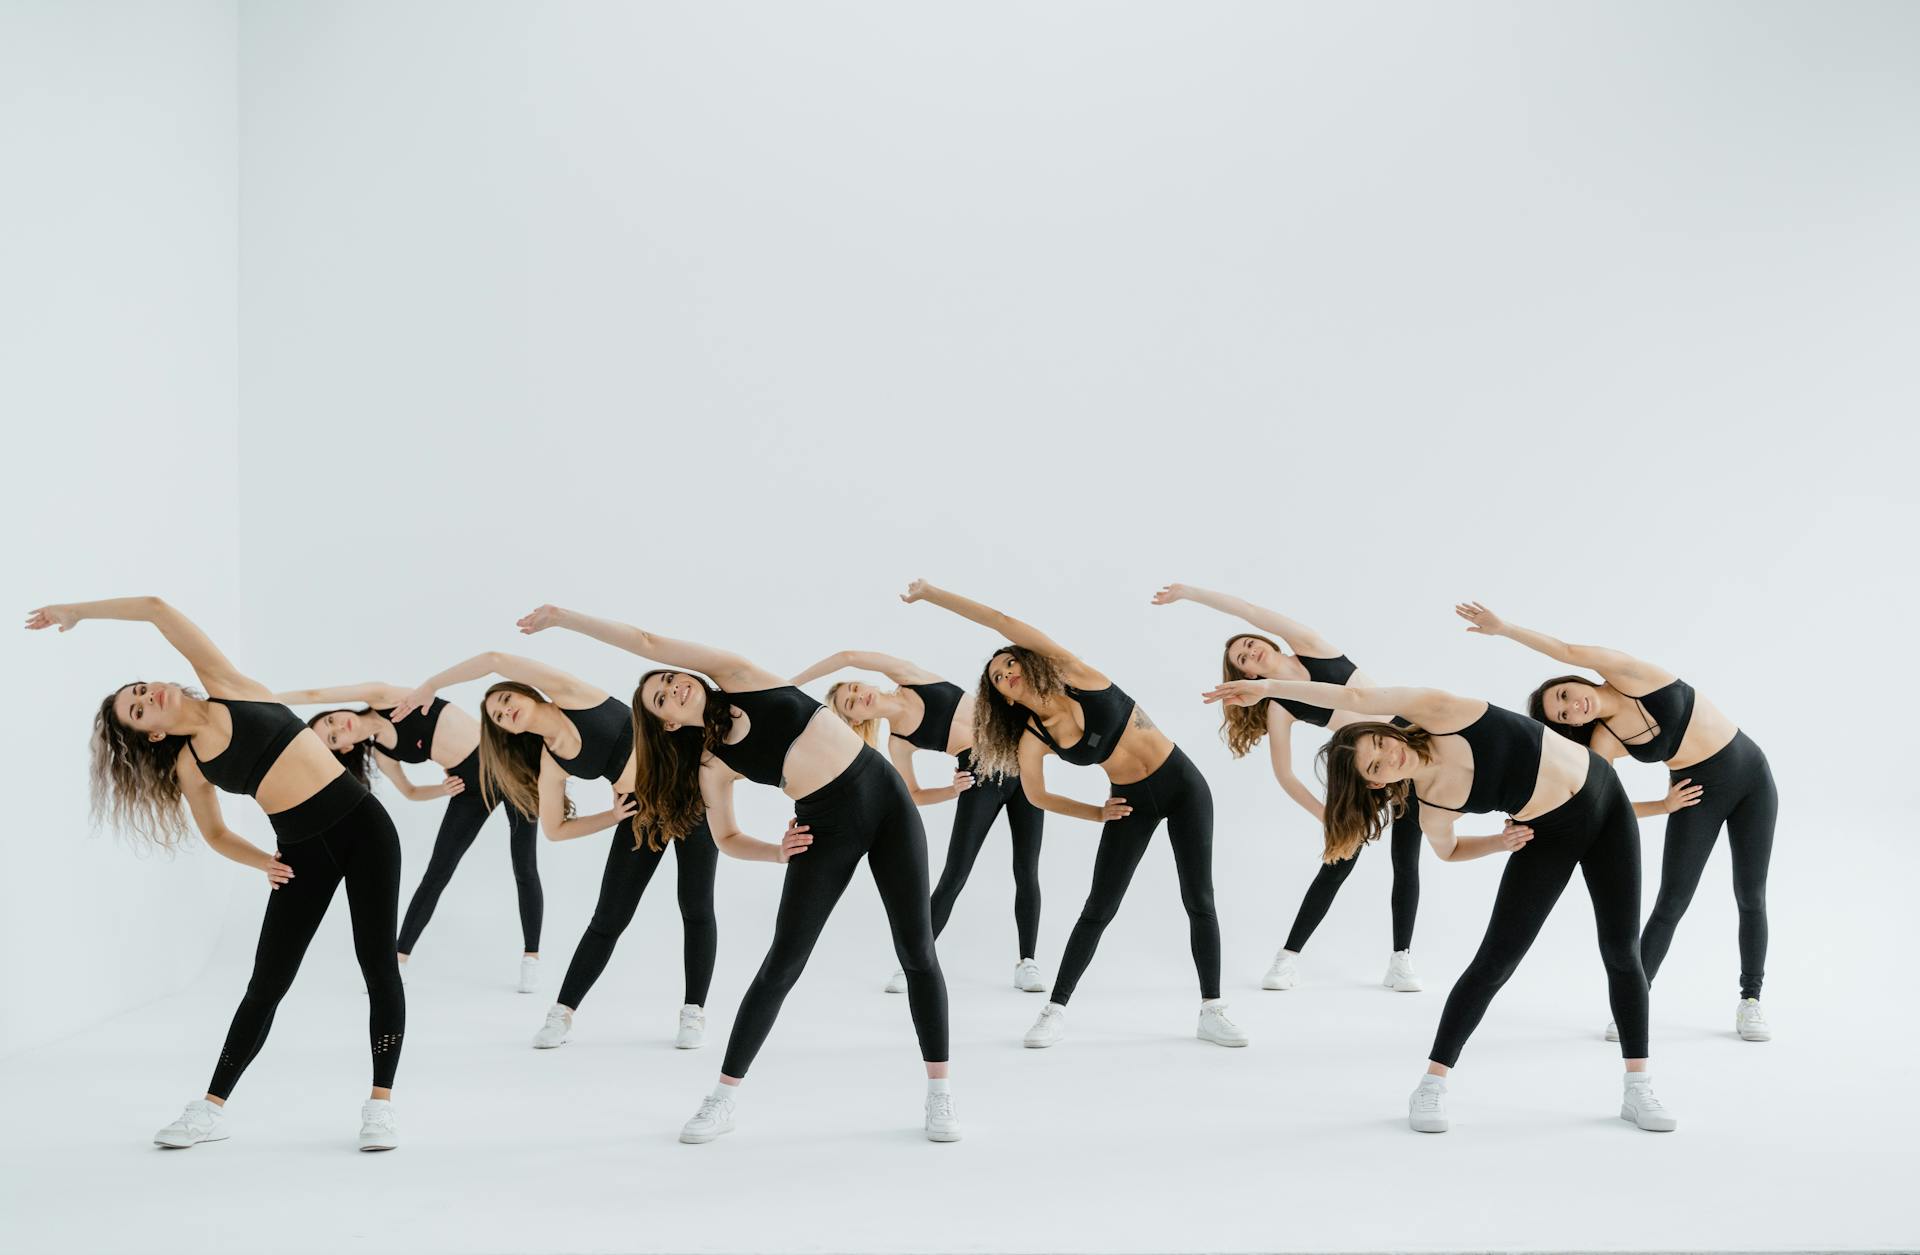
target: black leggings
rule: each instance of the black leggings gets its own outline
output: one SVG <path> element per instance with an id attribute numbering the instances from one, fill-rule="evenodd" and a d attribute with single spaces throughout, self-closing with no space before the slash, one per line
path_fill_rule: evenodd
<path id="1" fill-rule="evenodd" d="M 1011 833 L 1015 890 L 1014 908 L 1019 948 L 1016 958 L 1028 959 L 1036 956 L 1041 906 L 1039 863 L 1044 813 L 1027 800 L 1017 775 L 994 777 L 976 776 L 973 786 L 958 796 L 945 864 L 931 900 L 932 926 L 936 937 L 944 930 L 958 896 L 966 882 L 996 816 L 1004 807 Z M 958 760 L 958 770 L 972 770 L 971 751 L 963 751 Z"/>
<path id="2" fill-rule="evenodd" d="M 1600 954 L 1608 976 L 1609 997 L 1624 1059 L 1643 1058 L 1648 1054 L 1648 985 L 1639 956 L 1638 931 L 1641 879 L 1638 822 L 1616 771 L 1589 750 L 1588 774 L 1582 789 L 1566 803 L 1525 823 L 1534 830 L 1533 840 L 1508 857 L 1483 942 L 1447 998 L 1429 1059 L 1451 1068 L 1497 992 L 1517 969 L 1578 865 L 1583 875 L 1594 910 Z"/>
<path id="3" fill-rule="evenodd" d="M 1161 821 L 1166 820 L 1183 905 L 1189 917 L 1190 943 L 1203 999 L 1219 998 L 1221 943 L 1214 903 L 1211 870 L 1213 808 L 1210 790 L 1202 775 L 1177 745 L 1166 761 L 1145 780 L 1110 787 L 1110 796 L 1123 797 L 1133 812 L 1126 817 L 1104 822 L 1088 897 L 1070 935 L 1049 1001 L 1065 1006 L 1091 960 L 1103 932 L 1115 916 L 1137 866 Z"/>
<path id="4" fill-rule="evenodd" d="M 1704 790 L 1699 804 L 1672 813 L 1667 818 L 1661 880 L 1652 910 L 1641 937 L 1641 953 L 1649 981 L 1656 975 L 1669 949 L 1676 927 L 1687 909 L 1723 824 L 1728 832 L 1738 923 L 1741 998 L 1759 998 L 1763 981 L 1768 940 L 1766 886 L 1778 807 L 1777 791 L 1764 752 L 1742 731 L 1724 749 L 1684 771 L 1672 771 L 1670 780 L 1689 779 Z"/>
<path id="5" fill-rule="evenodd" d="M 294 870 L 293 878 L 269 894 L 248 988 L 234 1016 L 207 1092 L 224 1101 L 265 1042 L 279 1003 L 290 988 L 303 957 L 340 884 L 345 883 L 355 951 L 368 990 L 373 1087 L 392 1087 L 405 1028 L 405 997 L 394 946 L 401 853 L 397 833 L 384 807 L 353 778 L 342 774 L 312 798 L 289 811 L 270 816 L 279 837 L 279 860 Z M 303 828 L 318 828 L 314 835 L 295 837 Z"/>
<path id="6" fill-rule="evenodd" d="M 1419 898 L 1419 864 L 1424 837 L 1419 824 L 1417 803 L 1409 803 L 1406 811 L 1392 821 L 1390 842 L 1393 879 L 1391 897 L 1392 947 L 1395 952 L 1411 949 Z M 1358 851 L 1352 858 L 1322 864 L 1303 899 L 1283 948 L 1300 954 L 1328 911 L 1335 897 L 1358 861 Z"/>
<path id="7" fill-rule="evenodd" d="M 794 803 L 796 820 L 810 828 L 814 844 L 788 861 L 770 949 L 742 999 L 729 1040 L 722 1071 L 728 1077 L 743 1078 L 768 1035 L 785 998 L 803 970 L 820 933 L 864 855 L 887 914 L 898 960 L 906 974 L 910 1009 L 924 1061 L 948 1061 L 948 1005 L 946 985 L 936 955 L 929 907 L 926 838 L 919 814 L 899 773 L 871 747 L 863 747 L 853 763 L 830 783 Z"/>
<path id="8" fill-rule="evenodd" d="M 464 790 L 448 799 L 425 873 L 412 896 L 399 933 L 398 953 L 411 955 L 457 866 L 494 810 L 483 798 L 477 772 L 478 751 L 448 773 L 464 781 Z M 521 814 L 510 802 L 505 802 L 511 862 L 516 885 L 524 951 L 535 954 L 539 949 L 543 910 L 543 894 L 537 867 L 538 826 L 534 820 Z"/>
<path id="9" fill-rule="evenodd" d="M 609 962 L 616 943 L 634 917 L 639 901 L 667 851 L 648 849 L 643 841 L 637 849 L 631 818 L 616 827 L 608 852 L 596 908 L 570 962 L 558 999 L 560 1004 L 576 1011 Z M 679 908 L 683 925 L 684 1003 L 705 1006 L 717 955 L 717 922 L 713 903 L 718 852 L 705 820 L 683 838 L 665 843 L 675 851 Z"/>

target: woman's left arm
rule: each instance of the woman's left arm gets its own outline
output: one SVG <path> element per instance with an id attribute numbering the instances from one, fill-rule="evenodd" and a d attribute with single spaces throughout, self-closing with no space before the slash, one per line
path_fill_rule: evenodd
<path id="1" fill-rule="evenodd" d="M 64 633 L 85 619 L 141 621 L 152 623 L 191 666 L 203 687 L 212 695 L 251 700 L 272 700 L 273 695 L 265 686 L 240 673 L 200 627 L 158 596 L 140 596 L 78 603 L 69 603 L 45 606 L 30 613 L 25 625 L 32 631 L 56 626 Z"/>
<path id="2" fill-rule="evenodd" d="M 1476 602 L 1456 604 L 1456 615 L 1467 621 L 1469 633 L 1506 637 L 1558 662 L 1595 671 L 1618 690 L 1645 693 L 1670 683 L 1677 677 L 1654 664 L 1617 650 L 1592 645 L 1571 645 L 1543 633 L 1506 622 L 1489 609 Z"/>
<path id="3" fill-rule="evenodd" d="M 761 861 L 783 864 L 809 848 L 813 840 L 808 827 L 791 818 L 779 844 L 752 838 L 741 831 L 733 807 L 734 782 L 741 777 L 712 759 L 700 767 L 700 786 L 706 809 L 706 821 L 718 851 L 730 857 L 747 861 Z"/>

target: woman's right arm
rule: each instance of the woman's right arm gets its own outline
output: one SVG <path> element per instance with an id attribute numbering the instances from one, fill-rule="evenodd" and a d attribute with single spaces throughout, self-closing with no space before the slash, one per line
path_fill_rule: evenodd
<path id="1" fill-rule="evenodd" d="M 432 785 L 422 786 L 411 781 L 398 761 L 376 751 L 373 756 L 376 766 L 395 786 L 406 799 L 412 801 L 429 801 L 454 795 L 464 790 L 464 781 L 450 773 L 443 780 Z"/>
<path id="2" fill-rule="evenodd" d="M 1341 652 L 1314 630 L 1274 611 L 1253 604 L 1235 596 L 1174 582 L 1164 587 L 1152 599 L 1154 605 L 1167 605 L 1182 600 L 1188 600 L 1241 619 L 1252 626 L 1277 636 L 1296 654 L 1317 658 L 1335 658 Z"/>
<path id="3" fill-rule="evenodd" d="M 1551 636 L 1506 622 L 1493 612 L 1477 602 L 1456 604 L 1456 614 L 1469 623 L 1469 633 L 1505 637 L 1566 665 L 1586 668 L 1598 672 L 1606 681 L 1622 691 L 1648 692 L 1672 682 L 1676 676 L 1653 664 L 1616 650 L 1591 645 L 1570 645 Z"/>
<path id="4" fill-rule="evenodd" d="M 810 666 L 793 677 L 790 682 L 798 686 L 844 668 L 853 668 L 871 671 L 884 675 L 897 684 L 923 684 L 939 681 L 939 677 L 908 661 L 878 652 L 848 650 L 838 652 Z"/>
<path id="5" fill-rule="evenodd" d="M 547 753 L 542 752 L 538 786 L 539 825 L 544 836 L 555 842 L 585 837 L 615 827 L 637 811 L 633 795 L 616 792 L 614 806 L 606 811 L 568 818 L 565 813 L 568 774 Z"/>
<path id="6" fill-rule="evenodd" d="M 439 689 L 495 675 L 540 689 L 553 702 L 569 709 L 589 709 L 607 700 L 609 694 L 580 680 L 565 671 L 526 657 L 497 651 L 488 651 L 465 660 L 436 674 L 408 693 L 396 703 L 392 718 L 397 721 L 417 710 L 426 709 Z"/>
<path id="7" fill-rule="evenodd" d="M 1307 681 L 1269 680 L 1224 681 L 1202 696 L 1206 702 L 1250 707 L 1263 698 L 1291 700 L 1328 709 L 1342 710 L 1384 719 L 1398 714 L 1430 732 L 1450 733 L 1470 725 L 1484 714 L 1488 703 L 1435 689 L 1338 685 Z"/>
<path id="8" fill-rule="evenodd" d="M 382 682 L 363 683 L 314 688 L 287 690 L 274 694 L 274 700 L 287 705 L 331 704 L 345 702 L 360 702 L 377 709 L 391 708 L 408 695 L 408 690 L 396 685 Z"/>
<path id="9" fill-rule="evenodd" d="M 1297 776 L 1293 770 L 1291 744 L 1291 731 L 1296 719 L 1276 702 L 1268 707 L 1268 733 L 1271 767 L 1276 780 L 1286 794 L 1320 823 L 1325 823 L 1324 804 Z"/>
<path id="10" fill-rule="evenodd" d="M 625 623 L 597 617 L 551 605 L 542 605 L 517 621 L 522 632 L 530 635 L 554 626 L 574 631 L 667 667 L 699 672 L 711 678 L 722 690 L 753 690 L 785 686 L 790 682 L 737 654 L 698 643 L 668 638 Z"/>
<path id="11" fill-rule="evenodd" d="M 271 854 L 250 843 L 226 826 L 215 787 L 205 778 L 184 750 L 175 773 L 193 820 L 208 846 L 223 857 L 266 873 L 272 888 L 277 889 L 293 877 L 293 870 L 278 860 L 277 853 Z"/>
<path id="12" fill-rule="evenodd" d="M 1024 795 L 1036 808 L 1097 823 L 1126 817 L 1132 811 L 1123 797 L 1109 797 L 1102 806 L 1095 806 L 1050 793 L 1046 787 L 1044 771 L 1047 748 L 1035 737 L 1030 734 L 1023 736 L 1019 746 L 1020 782 Z"/>
<path id="13" fill-rule="evenodd" d="M 900 597 L 904 602 L 911 603 L 924 600 L 987 628 L 1013 644 L 1059 661 L 1063 667 L 1064 678 L 1076 687 L 1091 688 L 1105 687 L 1110 681 L 1074 654 L 1032 625 L 978 602 L 920 580 L 914 580 Z"/>
<path id="14" fill-rule="evenodd" d="M 131 597 L 45 606 L 29 614 L 26 626 L 33 631 L 56 625 L 62 633 L 86 620 L 144 621 L 153 624 L 173 648 L 188 662 L 200 682 L 210 695 L 256 700 L 272 698 L 265 686 L 239 672 L 205 632 L 183 614 L 158 596 Z"/>
<path id="15" fill-rule="evenodd" d="M 1438 857 L 1445 862 L 1462 862 L 1498 853 L 1510 853 L 1518 850 L 1533 838 L 1533 829 L 1508 819 L 1500 833 L 1481 836 L 1459 836 L 1452 831 L 1459 814 L 1423 804 L 1418 817 L 1421 829 Z"/>

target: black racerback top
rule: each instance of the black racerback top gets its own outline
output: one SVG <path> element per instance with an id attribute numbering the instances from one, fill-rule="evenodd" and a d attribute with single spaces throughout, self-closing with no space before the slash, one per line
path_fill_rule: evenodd
<path id="1" fill-rule="evenodd" d="M 1466 802 L 1460 807 L 1445 807 L 1422 798 L 1422 804 L 1460 813 L 1504 813 L 1511 815 L 1523 809 L 1537 787 L 1545 725 L 1490 703 L 1480 719 L 1454 734 L 1466 740 L 1473 754 L 1473 776 Z"/>
<path id="2" fill-rule="evenodd" d="M 806 730 L 815 715 L 825 707 L 793 685 L 723 694 L 728 703 L 746 713 L 749 721 L 747 735 L 734 744 L 716 743 L 711 750 L 727 766 L 753 782 L 779 788 L 784 777 L 784 759 L 793 742 Z"/>
<path id="3" fill-rule="evenodd" d="M 908 684 L 901 687 L 911 689 L 921 697 L 924 707 L 923 718 L 912 734 L 903 735 L 893 731 L 890 735 L 906 741 L 915 748 L 945 753 L 948 744 L 953 719 L 965 692 L 952 682 L 942 680 L 926 684 Z"/>
<path id="4" fill-rule="evenodd" d="M 1082 738 L 1070 747 L 1061 747 L 1039 722 L 1030 718 L 1026 726 L 1056 753 L 1063 761 L 1077 765 L 1099 765 L 1108 759 L 1119 742 L 1135 709 L 1135 702 L 1115 684 L 1110 683 L 1105 689 L 1089 691 L 1065 685 L 1066 696 L 1080 704 L 1085 728 Z"/>
<path id="5" fill-rule="evenodd" d="M 1318 658 L 1295 654 L 1313 682 L 1344 685 L 1357 669 L 1345 655 L 1332 658 Z M 1290 699 L 1275 699 L 1296 719 L 1321 727 L 1328 726 L 1333 712 L 1329 709 Z"/>
<path id="6" fill-rule="evenodd" d="M 591 709 L 562 710 L 574 725 L 581 739 L 581 749 L 575 757 L 565 758 L 547 751 L 570 776 L 587 779 L 600 778 L 612 783 L 617 782 L 631 754 L 633 733 L 631 708 L 616 698 L 610 697 Z"/>
<path id="7" fill-rule="evenodd" d="M 232 732 L 228 747 L 209 761 L 200 759 L 189 738 L 188 746 L 206 779 L 222 790 L 252 796 L 282 752 L 307 726 L 285 705 L 275 702 L 221 699 L 216 697 L 208 699 L 227 708 L 231 716 Z"/>
<path id="8" fill-rule="evenodd" d="M 1676 755 L 1690 723 L 1696 698 L 1695 690 L 1683 680 L 1678 679 L 1640 698 L 1629 698 L 1638 707 L 1646 726 L 1627 736 L 1638 736 L 1652 732 L 1646 741 L 1630 742 L 1609 724 L 1604 724 L 1635 760 L 1648 763 L 1665 762 Z"/>
<path id="9" fill-rule="evenodd" d="M 445 700 L 435 696 L 427 708 L 414 711 L 402 720 L 392 720 L 393 708 L 374 711 L 392 722 L 396 733 L 396 744 L 391 750 L 374 740 L 374 750 L 401 763 L 420 763 L 429 761 L 434 733 L 441 715 L 447 704 Z"/>

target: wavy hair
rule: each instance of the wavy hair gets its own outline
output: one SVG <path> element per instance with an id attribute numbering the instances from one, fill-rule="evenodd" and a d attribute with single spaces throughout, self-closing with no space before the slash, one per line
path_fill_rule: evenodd
<path id="1" fill-rule="evenodd" d="M 1065 685 L 1055 659 L 1021 646 L 1007 644 L 994 652 L 984 665 L 977 686 L 973 720 L 972 771 L 983 779 L 1018 776 L 1018 747 L 1029 718 L 1028 709 L 1003 697 L 992 684 L 991 673 L 994 659 L 1007 655 L 1019 664 L 1027 691 L 1040 699 L 1063 693 Z"/>
<path id="2" fill-rule="evenodd" d="M 867 744 L 875 748 L 884 748 L 885 740 L 880 731 L 881 720 L 877 717 L 857 722 L 848 719 L 842 714 L 841 720 L 847 723 Z M 837 693 L 853 681 L 840 681 L 831 686 L 826 692 L 826 704 L 837 716 L 840 712 L 835 702 Z"/>
<path id="3" fill-rule="evenodd" d="M 97 708 L 90 739 L 90 813 L 95 826 L 105 825 L 126 833 L 139 841 L 170 852 L 177 850 L 194 833 L 184 809 L 177 773 L 177 759 L 190 738 L 170 734 L 157 742 L 119 722 L 114 710 L 115 701 L 127 684 L 110 692 Z M 181 690 L 194 698 L 204 697 L 196 689 Z"/>
<path id="4" fill-rule="evenodd" d="M 1603 687 L 1605 682 L 1598 683 L 1587 677 L 1575 674 L 1567 674 L 1548 679 L 1535 688 L 1527 699 L 1526 709 L 1529 716 L 1564 737 L 1582 746 L 1589 746 L 1598 728 L 1605 722 L 1597 718 L 1583 727 L 1556 722 L 1547 717 L 1544 704 L 1545 696 L 1550 689 L 1565 683 L 1576 683 L 1596 689 Z"/>
<path id="5" fill-rule="evenodd" d="M 490 808 L 503 799 L 524 817 L 537 820 L 539 812 L 539 777 L 543 737 L 531 732 L 510 733 L 499 727 L 486 713 L 486 701 L 495 693 L 505 691 L 524 696 L 542 705 L 553 705 L 540 691 L 523 683 L 508 680 L 498 682 L 488 688 L 480 704 L 480 722 L 481 726 L 479 774 L 482 799 Z M 562 816 L 570 819 L 575 813 L 572 798 L 565 797 Z"/>
<path id="6" fill-rule="evenodd" d="M 1222 719 L 1221 736 L 1235 758 L 1244 756 L 1258 745 L 1267 733 L 1267 714 L 1272 698 L 1263 698 L 1251 706 L 1239 707 L 1222 703 Z M 1231 646 L 1236 640 L 1253 639 L 1262 642 L 1279 654 L 1286 655 L 1287 651 L 1277 642 L 1261 634 L 1249 632 L 1236 632 L 1223 643 L 1222 664 L 1223 680 L 1232 681 L 1258 678 L 1238 668 L 1231 660 Z"/>
<path id="7" fill-rule="evenodd" d="M 376 743 L 373 737 L 369 736 L 343 752 L 331 751 L 348 774 L 370 789 L 374 786 L 372 757 Z M 337 713 L 344 713 L 362 716 L 374 713 L 370 706 L 359 710 L 336 708 L 320 712 L 307 720 L 307 727 L 318 734 L 318 723 L 327 716 Z"/>
<path id="8" fill-rule="evenodd" d="M 633 817 L 636 847 L 644 840 L 648 849 L 663 850 L 665 841 L 681 839 L 698 827 L 705 817 L 705 805 L 698 781 L 703 756 L 725 740 L 732 727 L 731 707 L 726 694 L 698 674 L 681 669 L 659 668 L 644 672 L 636 684 L 631 702 L 634 724 L 633 744 L 635 763 L 634 796 L 637 811 Z M 642 690 L 647 679 L 664 675 L 686 675 L 706 689 L 702 728 L 684 727 L 669 733 L 662 719 L 645 711 Z"/>
<path id="9" fill-rule="evenodd" d="M 1332 863 L 1355 857 L 1363 846 L 1379 838 L 1393 820 L 1406 812 L 1412 793 L 1410 781 L 1401 780 L 1386 786 L 1374 786 L 1362 776 L 1354 756 L 1362 738 L 1375 735 L 1406 744 L 1422 762 L 1432 761 L 1431 734 L 1416 726 L 1402 727 L 1388 722 L 1355 722 L 1337 730 L 1316 756 L 1325 784 L 1323 863 Z"/>

